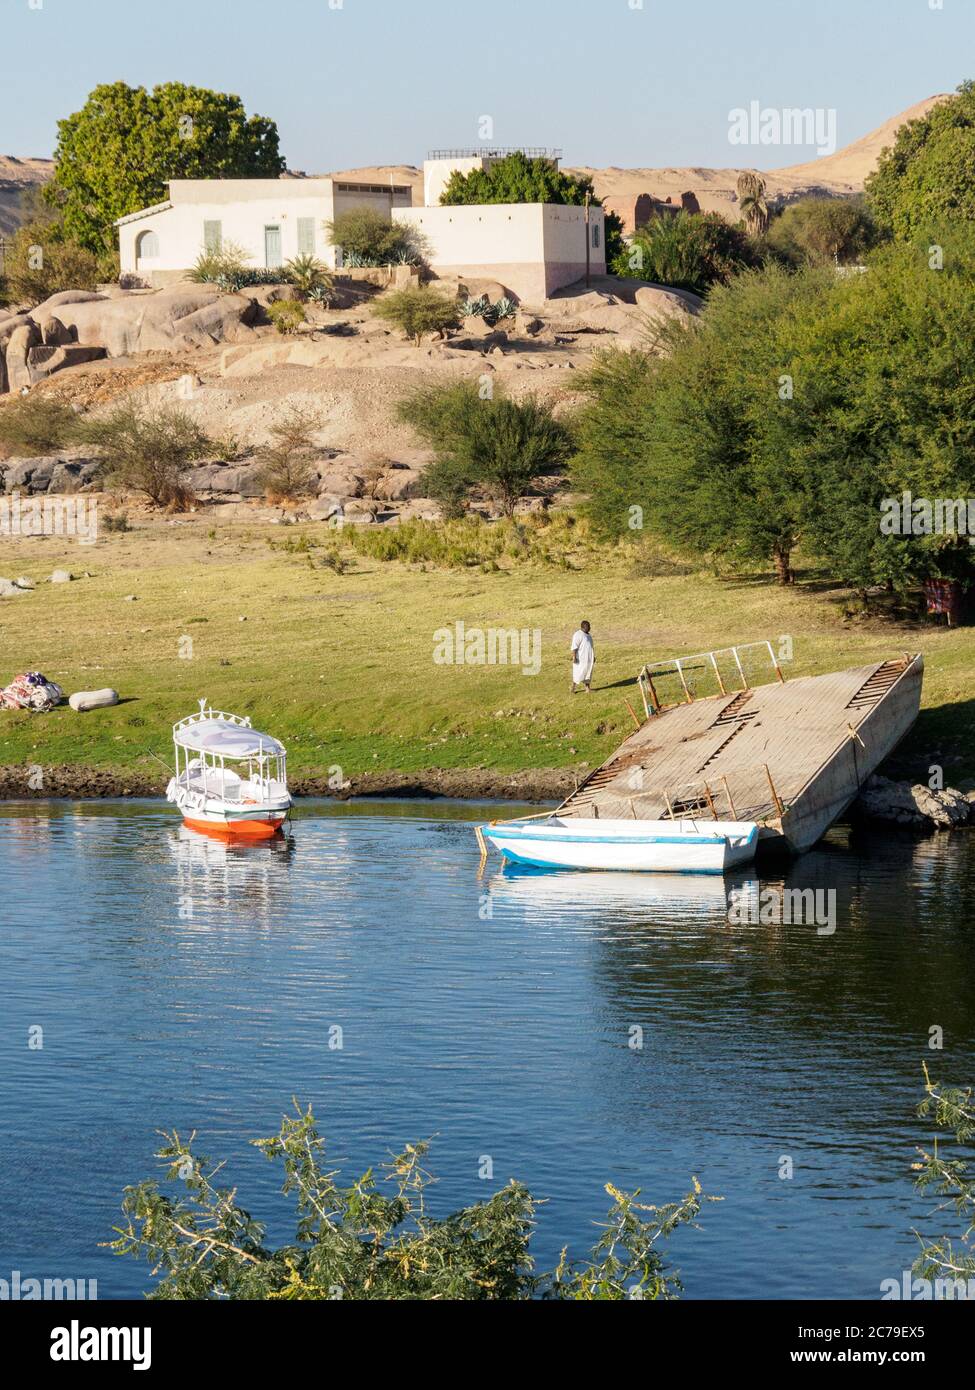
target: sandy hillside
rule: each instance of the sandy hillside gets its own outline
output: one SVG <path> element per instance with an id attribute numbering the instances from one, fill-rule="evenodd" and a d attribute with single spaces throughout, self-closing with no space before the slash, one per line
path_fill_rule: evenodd
<path id="1" fill-rule="evenodd" d="M 881 150 L 892 143 L 901 125 L 924 114 L 946 95 L 935 95 L 915 104 L 833 155 L 763 173 L 771 197 L 791 199 L 817 191 L 842 196 L 861 191 L 867 175 L 874 169 Z M 574 166 L 570 171 L 590 175 L 599 196 L 647 192 L 662 200 L 680 201 L 681 193 L 694 192 L 703 210 L 728 213 L 737 201 L 735 189 L 741 167 L 714 168 L 694 167 L 636 168 Z M 49 179 L 54 165 L 50 160 L 0 156 L 0 235 L 11 233 L 19 223 L 19 199 L 23 188 Z M 412 165 L 398 164 L 329 171 L 329 176 L 346 180 L 411 186 L 414 205 L 423 204 L 423 170 Z"/>
<path id="2" fill-rule="evenodd" d="M 866 177 L 875 167 L 881 151 L 892 143 L 901 125 L 926 114 L 934 104 L 945 99 L 945 95 L 936 95 L 919 102 L 833 155 L 770 171 L 760 171 L 772 198 L 794 199 L 817 191 L 842 196 L 862 191 Z M 609 196 L 647 192 L 660 199 L 679 203 L 681 194 L 690 190 L 696 195 L 703 210 L 725 212 L 737 201 L 735 189 L 741 167 L 714 168 L 579 168 L 574 171 L 591 176 L 598 196 Z"/>
<path id="3" fill-rule="evenodd" d="M 8 235 L 14 231 L 21 221 L 20 201 L 22 192 L 28 187 L 46 182 L 51 176 L 53 165 L 51 160 L 26 158 L 22 159 L 0 155 L 0 236 Z"/>

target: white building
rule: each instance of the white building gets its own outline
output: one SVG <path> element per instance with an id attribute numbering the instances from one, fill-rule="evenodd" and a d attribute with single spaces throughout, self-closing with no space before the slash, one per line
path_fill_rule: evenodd
<path id="1" fill-rule="evenodd" d="M 350 207 L 368 205 L 390 217 L 393 208 L 411 203 L 410 186 L 357 183 L 325 178 L 257 179 L 171 180 L 168 200 L 118 220 L 121 273 L 136 275 L 155 288 L 185 276 L 204 249 L 218 249 L 229 241 L 243 248 L 253 267 L 274 269 L 301 253 L 309 253 L 333 267 L 336 257 L 325 226 Z"/>
<path id="2" fill-rule="evenodd" d="M 155 287 L 184 277 L 204 249 L 215 249 L 232 242 L 243 249 L 255 268 L 276 268 L 301 253 L 311 254 L 335 269 L 336 251 L 329 238 L 327 224 L 353 206 L 369 205 L 396 222 L 415 226 L 425 239 L 427 261 L 433 275 L 497 281 L 515 298 L 535 302 L 591 273 L 606 274 L 603 209 L 551 204 L 505 204 L 441 206 L 438 200 L 452 172 L 487 168 L 502 152 L 443 151 L 424 162 L 424 207 L 413 207 L 411 187 L 320 178 L 172 180 L 168 200 L 118 220 L 121 270 Z"/>

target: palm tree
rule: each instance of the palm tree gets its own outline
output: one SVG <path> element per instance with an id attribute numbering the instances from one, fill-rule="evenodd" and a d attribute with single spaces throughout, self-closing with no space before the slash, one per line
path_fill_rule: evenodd
<path id="1" fill-rule="evenodd" d="M 770 218 L 770 212 L 766 194 L 766 182 L 755 173 L 744 171 L 739 176 L 737 183 L 737 191 L 742 218 L 750 232 L 761 234 L 767 230 Z"/>

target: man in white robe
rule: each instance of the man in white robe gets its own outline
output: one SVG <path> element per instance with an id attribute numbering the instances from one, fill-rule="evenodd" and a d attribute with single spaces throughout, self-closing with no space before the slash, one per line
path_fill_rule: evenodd
<path id="1" fill-rule="evenodd" d="M 571 644 L 572 678 L 572 694 L 576 692 L 577 685 L 582 685 L 587 693 L 591 693 L 591 681 L 594 663 L 594 646 L 590 632 L 590 623 L 584 620 L 573 636 Z"/>

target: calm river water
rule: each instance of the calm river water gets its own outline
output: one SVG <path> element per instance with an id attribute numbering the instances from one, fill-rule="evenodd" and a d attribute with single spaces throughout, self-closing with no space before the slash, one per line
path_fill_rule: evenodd
<path id="1" fill-rule="evenodd" d="M 684 1194 L 692 1173 L 723 1202 L 705 1207 L 702 1231 L 682 1230 L 670 1246 L 690 1297 L 878 1298 L 882 1278 L 899 1277 L 917 1252 L 911 1226 L 936 1235 L 952 1223 L 912 1190 L 910 1164 L 931 1127 L 915 1117 L 924 1059 L 945 1082 L 972 1083 L 975 1030 L 975 837 L 852 836 L 844 829 L 786 871 L 786 886 L 836 890 L 836 931 L 829 936 L 812 925 L 730 924 L 722 879 L 504 873 L 494 857 L 480 882 L 470 821 L 516 811 L 457 803 L 303 804 L 283 844 L 232 849 L 180 829 L 158 803 L 0 805 L 0 1046 L 0 1276 L 97 1278 L 99 1297 L 137 1295 L 150 1285 L 146 1266 L 98 1248 L 110 1235 L 124 1184 L 155 1174 L 156 1129 L 198 1130 L 200 1151 L 223 1159 L 246 1207 L 271 1223 L 269 1238 L 282 1243 L 293 1230 L 271 1166 L 246 1141 L 274 1132 L 293 1095 L 312 1104 L 334 1159 L 351 1177 L 412 1139 L 436 1136 L 429 1163 L 441 1180 L 433 1199 L 443 1209 L 482 1198 L 513 1175 L 544 1197 L 535 1249 L 540 1266 L 554 1262 L 563 1243 L 582 1254 L 607 1208 L 607 1180 L 661 1203 Z M 932 1027 L 944 1029 L 943 1052 L 927 1048 Z M 493 1182 L 478 1177 L 484 1155 L 493 1162 Z M 41 1027 L 43 1048 L 27 1045 Z"/>

